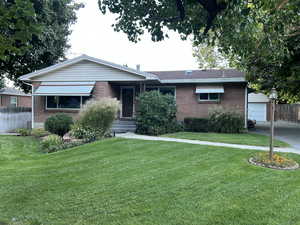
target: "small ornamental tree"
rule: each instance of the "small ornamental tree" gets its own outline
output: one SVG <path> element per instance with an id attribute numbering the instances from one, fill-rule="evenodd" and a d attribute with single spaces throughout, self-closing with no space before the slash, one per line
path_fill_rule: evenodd
<path id="1" fill-rule="evenodd" d="M 160 135 L 166 133 L 177 131 L 179 128 L 178 124 L 176 120 L 176 114 L 177 110 L 175 101 L 174 96 L 168 94 L 166 95 L 161 94 L 159 91 L 152 91 L 148 92 L 143 92 L 138 98 L 138 107 L 136 120 L 137 124 L 137 133 L 141 134 L 156 135 Z"/>

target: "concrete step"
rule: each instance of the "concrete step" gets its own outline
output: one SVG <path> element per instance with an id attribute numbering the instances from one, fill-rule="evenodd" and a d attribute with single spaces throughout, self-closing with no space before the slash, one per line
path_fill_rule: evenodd
<path id="1" fill-rule="evenodd" d="M 124 127 L 120 128 L 122 127 L 112 127 L 111 130 L 112 132 L 119 133 L 134 132 L 136 131 L 136 128 L 132 128 Z"/>
<path id="2" fill-rule="evenodd" d="M 113 125 L 120 125 L 118 124 L 125 125 L 134 125 L 137 123 L 133 120 L 115 120 L 113 123 Z"/>
<path id="3" fill-rule="evenodd" d="M 136 128 L 136 126 L 135 121 L 129 120 L 115 120 L 113 124 L 111 130 L 112 132 L 119 133 L 131 132 L 135 132 Z"/>

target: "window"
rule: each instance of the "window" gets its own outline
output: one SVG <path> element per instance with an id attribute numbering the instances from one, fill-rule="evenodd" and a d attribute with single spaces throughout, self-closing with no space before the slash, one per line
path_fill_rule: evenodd
<path id="1" fill-rule="evenodd" d="M 80 108 L 81 104 L 81 97 L 79 96 L 60 96 L 59 99 L 58 104 L 58 108 L 72 108 L 76 109 Z"/>
<path id="2" fill-rule="evenodd" d="M 92 97 L 90 96 L 46 96 L 46 109 L 79 109 L 83 106 L 82 105 L 86 103 L 86 101 L 90 99 Z"/>
<path id="3" fill-rule="evenodd" d="M 199 101 L 219 101 L 220 99 L 220 94 L 218 93 L 200 93 L 199 96 Z"/>
<path id="4" fill-rule="evenodd" d="M 11 96 L 10 99 L 10 106 L 17 107 L 17 97 L 13 96 Z"/>
<path id="5" fill-rule="evenodd" d="M 87 101 L 91 99 L 91 96 L 82 96 L 82 105 L 84 105 Z"/>
<path id="6" fill-rule="evenodd" d="M 162 94 L 170 94 L 174 96 L 175 96 L 175 88 L 173 87 L 160 87 L 159 90 Z"/>
<path id="7" fill-rule="evenodd" d="M 146 91 L 152 91 L 157 90 L 161 92 L 159 93 L 166 94 L 170 94 L 174 96 L 175 96 L 175 87 L 170 87 L 166 86 L 164 87 L 146 87 Z"/>
<path id="8" fill-rule="evenodd" d="M 156 87 L 148 87 L 147 86 L 146 91 L 155 91 L 160 90 Z"/>

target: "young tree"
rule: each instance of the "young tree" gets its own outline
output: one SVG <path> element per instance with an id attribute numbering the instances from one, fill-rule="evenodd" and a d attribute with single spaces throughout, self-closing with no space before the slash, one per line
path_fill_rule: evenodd
<path id="1" fill-rule="evenodd" d="M 184 40 L 191 34 L 196 45 L 206 42 L 210 45 L 218 45 L 221 52 L 229 56 L 230 61 L 246 72 L 249 81 L 261 89 L 268 90 L 273 86 L 277 88 L 281 98 L 291 102 L 300 99 L 300 95 L 298 91 L 300 87 L 299 69 L 300 29 L 299 12 L 300 0 L 268 0 L 252 1 L 242 0 L 238 1 L 222 0 L 158 0 L 154 1 L 110 0 L 98 0 L 100 9 L 103 14 L 108 10 L 113 13 L 119 14 L 114 25 L 114 30 L 125 32 L 131 41 L 138 41 L 140 37 L 146 30 L 152 35 L 152 40 L 159 41 L 168 36 L 167 28 L 178 32 Z"/>
<path id="2" fill-rule="evenodd" d="M 50 1 L 30 0 L 11 0 L 4 3 L 0 4 L 0 11 L 12 8 L 10 13 L 0 14 L 0 21 L 1 28 L 4 32 L 0 32 L 4 37 L 4 39 L 0 36 L 1 49 L 4 54 L 2 58 L 0 50 L 0 76 L 4 76 L 13 81 L 16 86 L 21 86 L 26 92 L 30 88 L 17 80 L 22 75 L 52 65 L 65 58 L 65 53 L 69 46 L 67 43 L 70 32 L 70 25 L 77 21 L 76 11 L 84 5 L 76 3 L 72 0 L 54 0 Z M 24 16 L 25 20 L 20 19 L 20 25 L 14 25 L 14 23 L 18 24 L 17 20 L 11 20 L 10 17 L 20 17 L 19 10 L 14 8 L 20 8 L 21 12 L 28 13 Z M 1 40 L 10 40 L 9 45 L 5 45 Z M 15 29 L 10 32 L 11 27 Z M 2 24 L 1 21 L 6 21 Z"/>

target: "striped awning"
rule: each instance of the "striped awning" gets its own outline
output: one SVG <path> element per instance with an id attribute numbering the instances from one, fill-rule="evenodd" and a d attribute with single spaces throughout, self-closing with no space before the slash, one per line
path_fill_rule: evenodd
<path id="1" fill-rule="evenodd" d="M 204 85 L 203 86 L 201 85 L 202 86 L 197 86 L 196 88 L 196 92 L 197 94 L 206 93 L 224 93 L 224 87 L 221 85 L 216 85 L 212 86 Z"/>
<path id="2" fill-rule="evenodd" d="M 87 96 L 91 95 L 91 93 L 95 85 L 95 82 L 42 82 L 40 86 L 35 90 L 34 95 L 37 96 Z"/>

